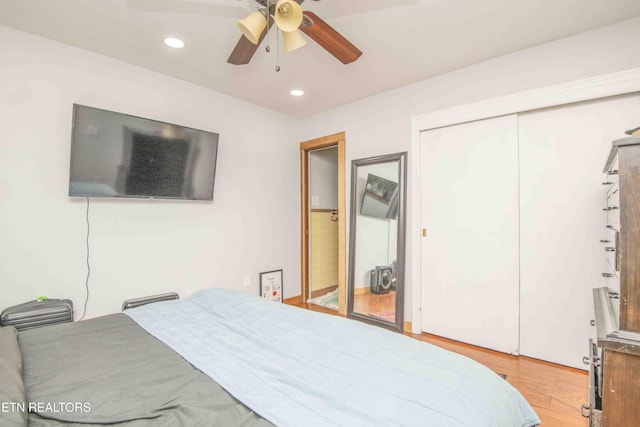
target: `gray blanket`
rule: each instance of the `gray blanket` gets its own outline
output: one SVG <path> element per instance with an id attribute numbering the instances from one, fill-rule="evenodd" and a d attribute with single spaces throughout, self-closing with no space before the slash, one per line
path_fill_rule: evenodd
<path id="1" fill-rule="evenodd" d="M 30 426 L 54 427 L 74 425 L 155 426 L 180 426 L 263 427 L 272 425 L 235 399 L 210 378 L 195 368 L 167 346 L 147 333 L 125 314 L 116 314 L 89 320 L 24 331 L 18 334 L 23 363 L 23 376 L 28 405 Z"/>

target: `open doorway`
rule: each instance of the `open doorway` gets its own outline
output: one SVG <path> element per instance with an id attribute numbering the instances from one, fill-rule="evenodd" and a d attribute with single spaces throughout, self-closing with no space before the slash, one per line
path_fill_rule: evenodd
<path id="1" fill-rule="evenodd" d="M 346 254 L 345 147 L 344 132 L 300 143 L 301 167 L 301 286 L 302 302 L 316 303 L 332 310 L 336 310 L 341 314 L 346 314 Z"/>
<path id="2" fill-rule="evenodd" d="M 306 302 L 337 311 L 339 299 L 338 272 L 339 262 L 338 249 L 338 150 L 336 146 L 309 151 L 309 193 L 310 197 L 309 216 L 309 249 L 308 298 Z"/>

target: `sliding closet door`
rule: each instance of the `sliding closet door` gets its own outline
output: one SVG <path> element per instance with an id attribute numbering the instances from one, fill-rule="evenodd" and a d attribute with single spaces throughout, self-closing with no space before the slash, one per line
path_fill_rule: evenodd
<path id="1" fill-rule="evenodd" d="M 511 115 L 422 132 L 421 137 L 421 196 L 422 226 L 426 231 L 426 237 L 422 237 L 422 328 L 426 332 L 504 352 L 518 354 L 519 309 L 518 160 L 517 115 Z"/>
<path id="2" fill-rule="evenodd" d="M 595 331 L 590 322 L 594 315 L 591 289 L 607 285 L 601 274 L 609 269 L 605 269 L 605 245 L 599 242 L 605 237 L 606 213 L 602 211 L 606 200 L 606 188 L 601 184 L 605 179 L 602 170 L 609 153 L 612 140 L 625 137 L 624 131 L 640 125 L 640 95 L 634 94 L 578 103 L 519 114 L 521 223 L 521 354 L 528 356 L 583 369 L 589 369 L 581 362 L 587 351 L 586 344 Z"/>

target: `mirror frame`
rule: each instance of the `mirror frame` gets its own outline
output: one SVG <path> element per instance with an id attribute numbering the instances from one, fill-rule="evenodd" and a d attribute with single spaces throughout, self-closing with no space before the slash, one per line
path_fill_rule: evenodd
<path id="1" fill-rule="evenodd" d="M 366 158 L 362 159 L 352 160 L 351 177 L 349 248 L 349 264 L 348 297 L 347 317 L 403 333 L 404 327 L 405 272 L 406 210 L 406 179 L 407 175 L 406 166 L 407 152 L 397 153 Z M 358 167 L 374 165 L 391 162 L 398 162 L 398 206 L 397 229 L 396 275 L 397 282 L 396 293 L 395 322 L 390 321 L 361 313 L 354 312 L 355 280 L 355 264 L 356 242 L 358 207 L 359 203 L 357 191 L 357 175 Z"/>

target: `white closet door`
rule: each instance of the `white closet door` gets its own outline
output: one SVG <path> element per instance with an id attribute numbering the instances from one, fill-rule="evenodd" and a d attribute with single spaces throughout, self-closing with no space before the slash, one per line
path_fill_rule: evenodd
<path id="1" fill-rule="evenodd" d="M 517 115 L 510 115 L 423 132 L 421 136 L 421 189 L 422 227 L 427 230 L 427 236 L 422 238 L 422 328 L 425 332 L 508 353 L 518 354 L 519 310 L 519 232 Z"/>
<path id="2" fill-rule="evenodd" d="M 521 223 L 521 354 L 581 369 L 588 369 L 582 362 L 582 357 L 587 355 L 588 338 L 596 333 L 590 322 L 594 315 L 591 288 L 608 286 L 601 274 L 607 270 L 605 246 L 599 240 L 605 238 L 606 213 L 602 211 L 606 201 L 606 188 L 600 184 L 606 179 L 602 171 L 610 150 L 612 140 L 625 137 L 624 131 L 636 127 L 640 122 L 640 95 L 632 94 L 579 103 L 519 114 Z"/>

